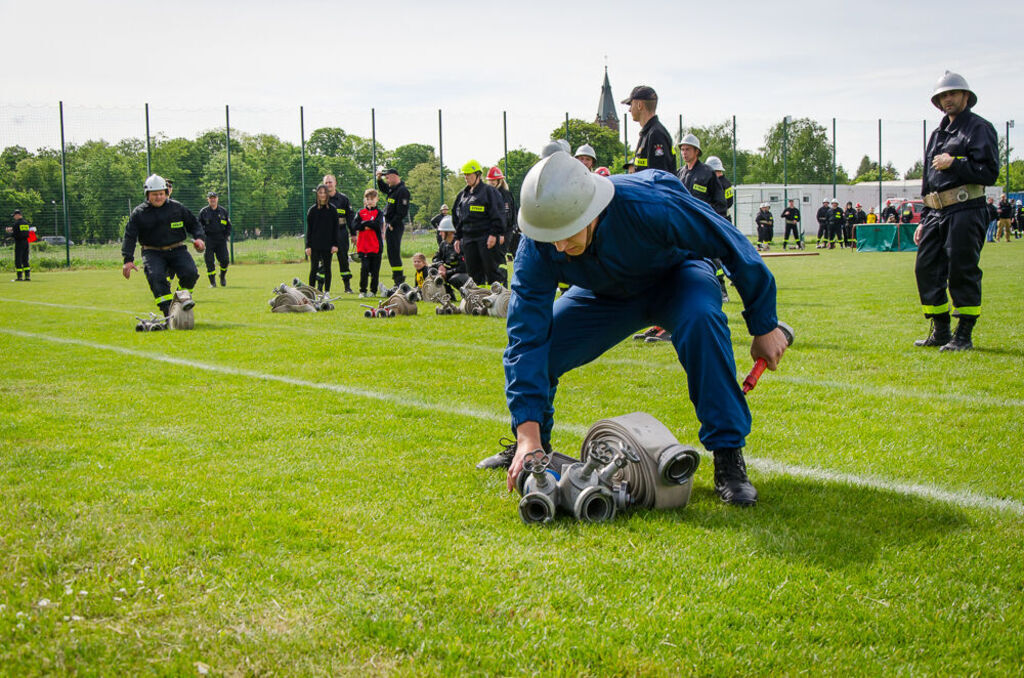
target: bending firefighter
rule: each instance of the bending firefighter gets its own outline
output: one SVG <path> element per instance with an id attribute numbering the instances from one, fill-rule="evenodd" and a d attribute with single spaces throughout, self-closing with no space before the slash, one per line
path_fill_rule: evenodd
<path id="1" fill-rule="evenodd" d="M 126 226 L 122 248 L 123 261 L 122 274 L 128 280 L 132 271 L 138 271 L 133 261 L 136 243 L 141 244 L 144 272 L 156 302 L 164 317 L 168 316 L 173 295 L 170 289 L 169 274 L 175 275 L 180 283 L 178 289 L 190 293 L 199 277 L 198 269 L 186 246 L 189 235 L 197 252 L 203 252 L 205 248 L 205 232 L 195 216 L 180 203 L 169 198 L 165 180 L 154 173 L 144 183 L 145 202 L 136 207 L 131 214 Z M 189 299 L 189 309 L 194 303 Z"/>
<path id="2" fill-rule="evenodd" d="M 507 326 L 509 340 L 504 355 L 506 394 L 516 441 L 503 452 L 480 463 L 485 467 L 509 466 L 508 487 L 513 488 L 527 454 L 539 449 L 548 450 L 554 419 L 554 398 L 561 375 L 593 360 L 640 328 L 655 323 L 667 329 L 688 379 L 689 398 L 696 408 L 701 443 L 714 454 L 716 490 L 724 502 L 736 505 L 756 504 L 757 492 L 747 478 L 742 452 L 751 424 L 751 414 L 738 382 L 729 329 L 711 259 L 724 261 L 746 306 L 744 317 L 753 339 L 751 354 L 775 370 L 788 344 L 777 325 L 775 279 L 747 239 L 733 226 L 693 197 L 672 174 L 656 170 L 607 178 L 592 173 L 566 153 L 556 153 L 534 165 L 523 182 L 519 222 L 524 238 L 517 255 Z M 559 280 L 574 285 L 555 301 Z"/>

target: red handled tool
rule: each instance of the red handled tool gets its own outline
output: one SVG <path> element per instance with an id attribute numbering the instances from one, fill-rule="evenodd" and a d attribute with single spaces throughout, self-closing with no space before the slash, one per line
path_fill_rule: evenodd
<path id="1" fill-rule="evenodd" d="M 749 393 L 756 385 L 767 366 L 767 362 L 762 358 L 758 358 L 752 370 L 743 381 L 742 389 L 744 394 Z M 787 324 L 780 321 L 777 326 L 783 333 L 787 341 L 787 346 L 791 346 L 794 341 L 794 333 L 792 328 Z"/>

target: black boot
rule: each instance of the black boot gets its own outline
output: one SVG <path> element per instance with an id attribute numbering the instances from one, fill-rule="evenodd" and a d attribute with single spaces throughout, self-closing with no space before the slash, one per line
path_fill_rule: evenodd
<path id="1" fill-rule="evenodd" d="M 169 310 L 171 303 L 170 301 L 165 301 L 158 304 L 162 317 L 166 318 L 169 314 Z"/>
<path id="2" fill-rule="evenodd" d="M 215 274 L 211 273 L 209 274 L 208 275 L 209 281 L 209 285 L 212 289 L 216 287 L 216 283 Z"/>
<path id="3" fill-rule="evenodd" d="M 476 466 L 477 469 L 507 469 L 510 467 L 516 451 L 517 441 L 513 439 L 503 438 L 498 443 L 504 447 L 501 451 L 480 461 Z"/>
<path id="4" fill-rule="evenodd" d="M 220 274 L 220 283 L 221 287 L 225 287 L 226 285 L 226 272 L 222 271 Z"/>
<path id="5" fill-rule="evenodd" d="M 931 329 L 929 335 L 925 339 L 917 340 L 913 344 L 918 347 L 941 347 L 948 343 L 952 338 L 950 327 L 950 317 L 948 313 L 938 315 L 934 315 L 931 319 Z"/>
<path id="6" fill-rule="evenodd" d="M 972 330 L 977 320 L 977 316 L 971 316 L 961 315 L 955 332 L 951 340 L 939 348 L 940 352 L 951 351 L 959 351 L 970 350 L 973 348 L 972 337 Z"/>
<path id="7" fill-rule="evenodd" d="M 715 489 L 722 501 L 737 506 L 752 506 L 757 503 L 758 493 L 748 479 L 744 460 L 740 449 L 724 449 L 714 451 L 714 481 Z"/>
<path id="8" fill-rule="evenodd" d="M 26 269 L 24 272 L 24 281 L 30 281 L 30 271 Z"/>

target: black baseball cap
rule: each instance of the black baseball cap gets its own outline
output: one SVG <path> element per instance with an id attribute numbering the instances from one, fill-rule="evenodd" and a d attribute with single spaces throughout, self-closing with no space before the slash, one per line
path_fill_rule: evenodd
<path id="1" fill-rule="evenodd" d="M 15 209 L 12 214 L 12 218 L 14 215 L 18 215 L 22 214 L 22 211 L 19 209 Z"/>
<path id="2" fill-rule="evenodd" d="M 213 191 L 209 191 L 207 195 L 208 199 L 210 197 L 219 197 L 219 195 L 217 192 Z"/>
<path id="3" fill-rule="evenodd" d="M 644 100 L 657 101 L 658 99 L 657 95 L 654 89 L 648 86 L 643 85 L 639 85 L 634 87 L 629 97 L 621 101 L 622 104 L 628 105 L 634 100 Z"/>
<path id="4" fill-rule="evenodd" d="M 388 168 L 382 172 L 382 175 L 391 175 L 389 174 L 399 175 L 399 172 L 394 168 Z"/>

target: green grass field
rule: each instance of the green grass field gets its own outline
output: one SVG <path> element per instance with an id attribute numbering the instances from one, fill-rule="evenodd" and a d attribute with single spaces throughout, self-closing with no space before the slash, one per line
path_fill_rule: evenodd
<path id="1" fill-rule="evenodd" d="M 910 345 L 925 332 L 913 281 L 913 254 L 825 253 L 821 256 L 769 260 L 780 286 L 779 315 L 796 329 L 797 341 L 776 373 L 767 373 L 749 399 L 755 422 L 746 453 L 761 502 L 749 511 L 723 506 L 712 491 L 710 458 L 700 465 L 690 506 L 673 512 L 632 512 L 606 524 L 524 527 L 501 474 L 472 468 L 507 432 L 501 361 L 505 328 L 499 319 L 435 316 L 426 303 L 417 317 L 366 320 L 350 296 L 331 314 L 271 315 L 266 302 L 274 285 L 305 273 L 301 265 L 236 265 L 225 288 L 197 288 L 196 331 L 137 334 L 133 319 L 153 306 L 143 277 L 123 281 L 116 267 L 36 274 L 31 284 L 0 282 L 0 675 L 542 675 L 546 676 L 721 675 L 1020 675 L 1024 669 L 1024 476 L 1021 472 L 1024 340 L 1018 305 L 1024 296 L 1024 244 L 986 245 L 984 308 L 972 353 L 942 355 Z M 625 343 L 561 381 L 555 447 L 574 454 L 592 421 L 641 409 L 659 418 L 685 443 L 697 444 L 697 423 L 670 346 Z M 740 379 L 752 364 L 739 302 L 727 303 Z"/>

